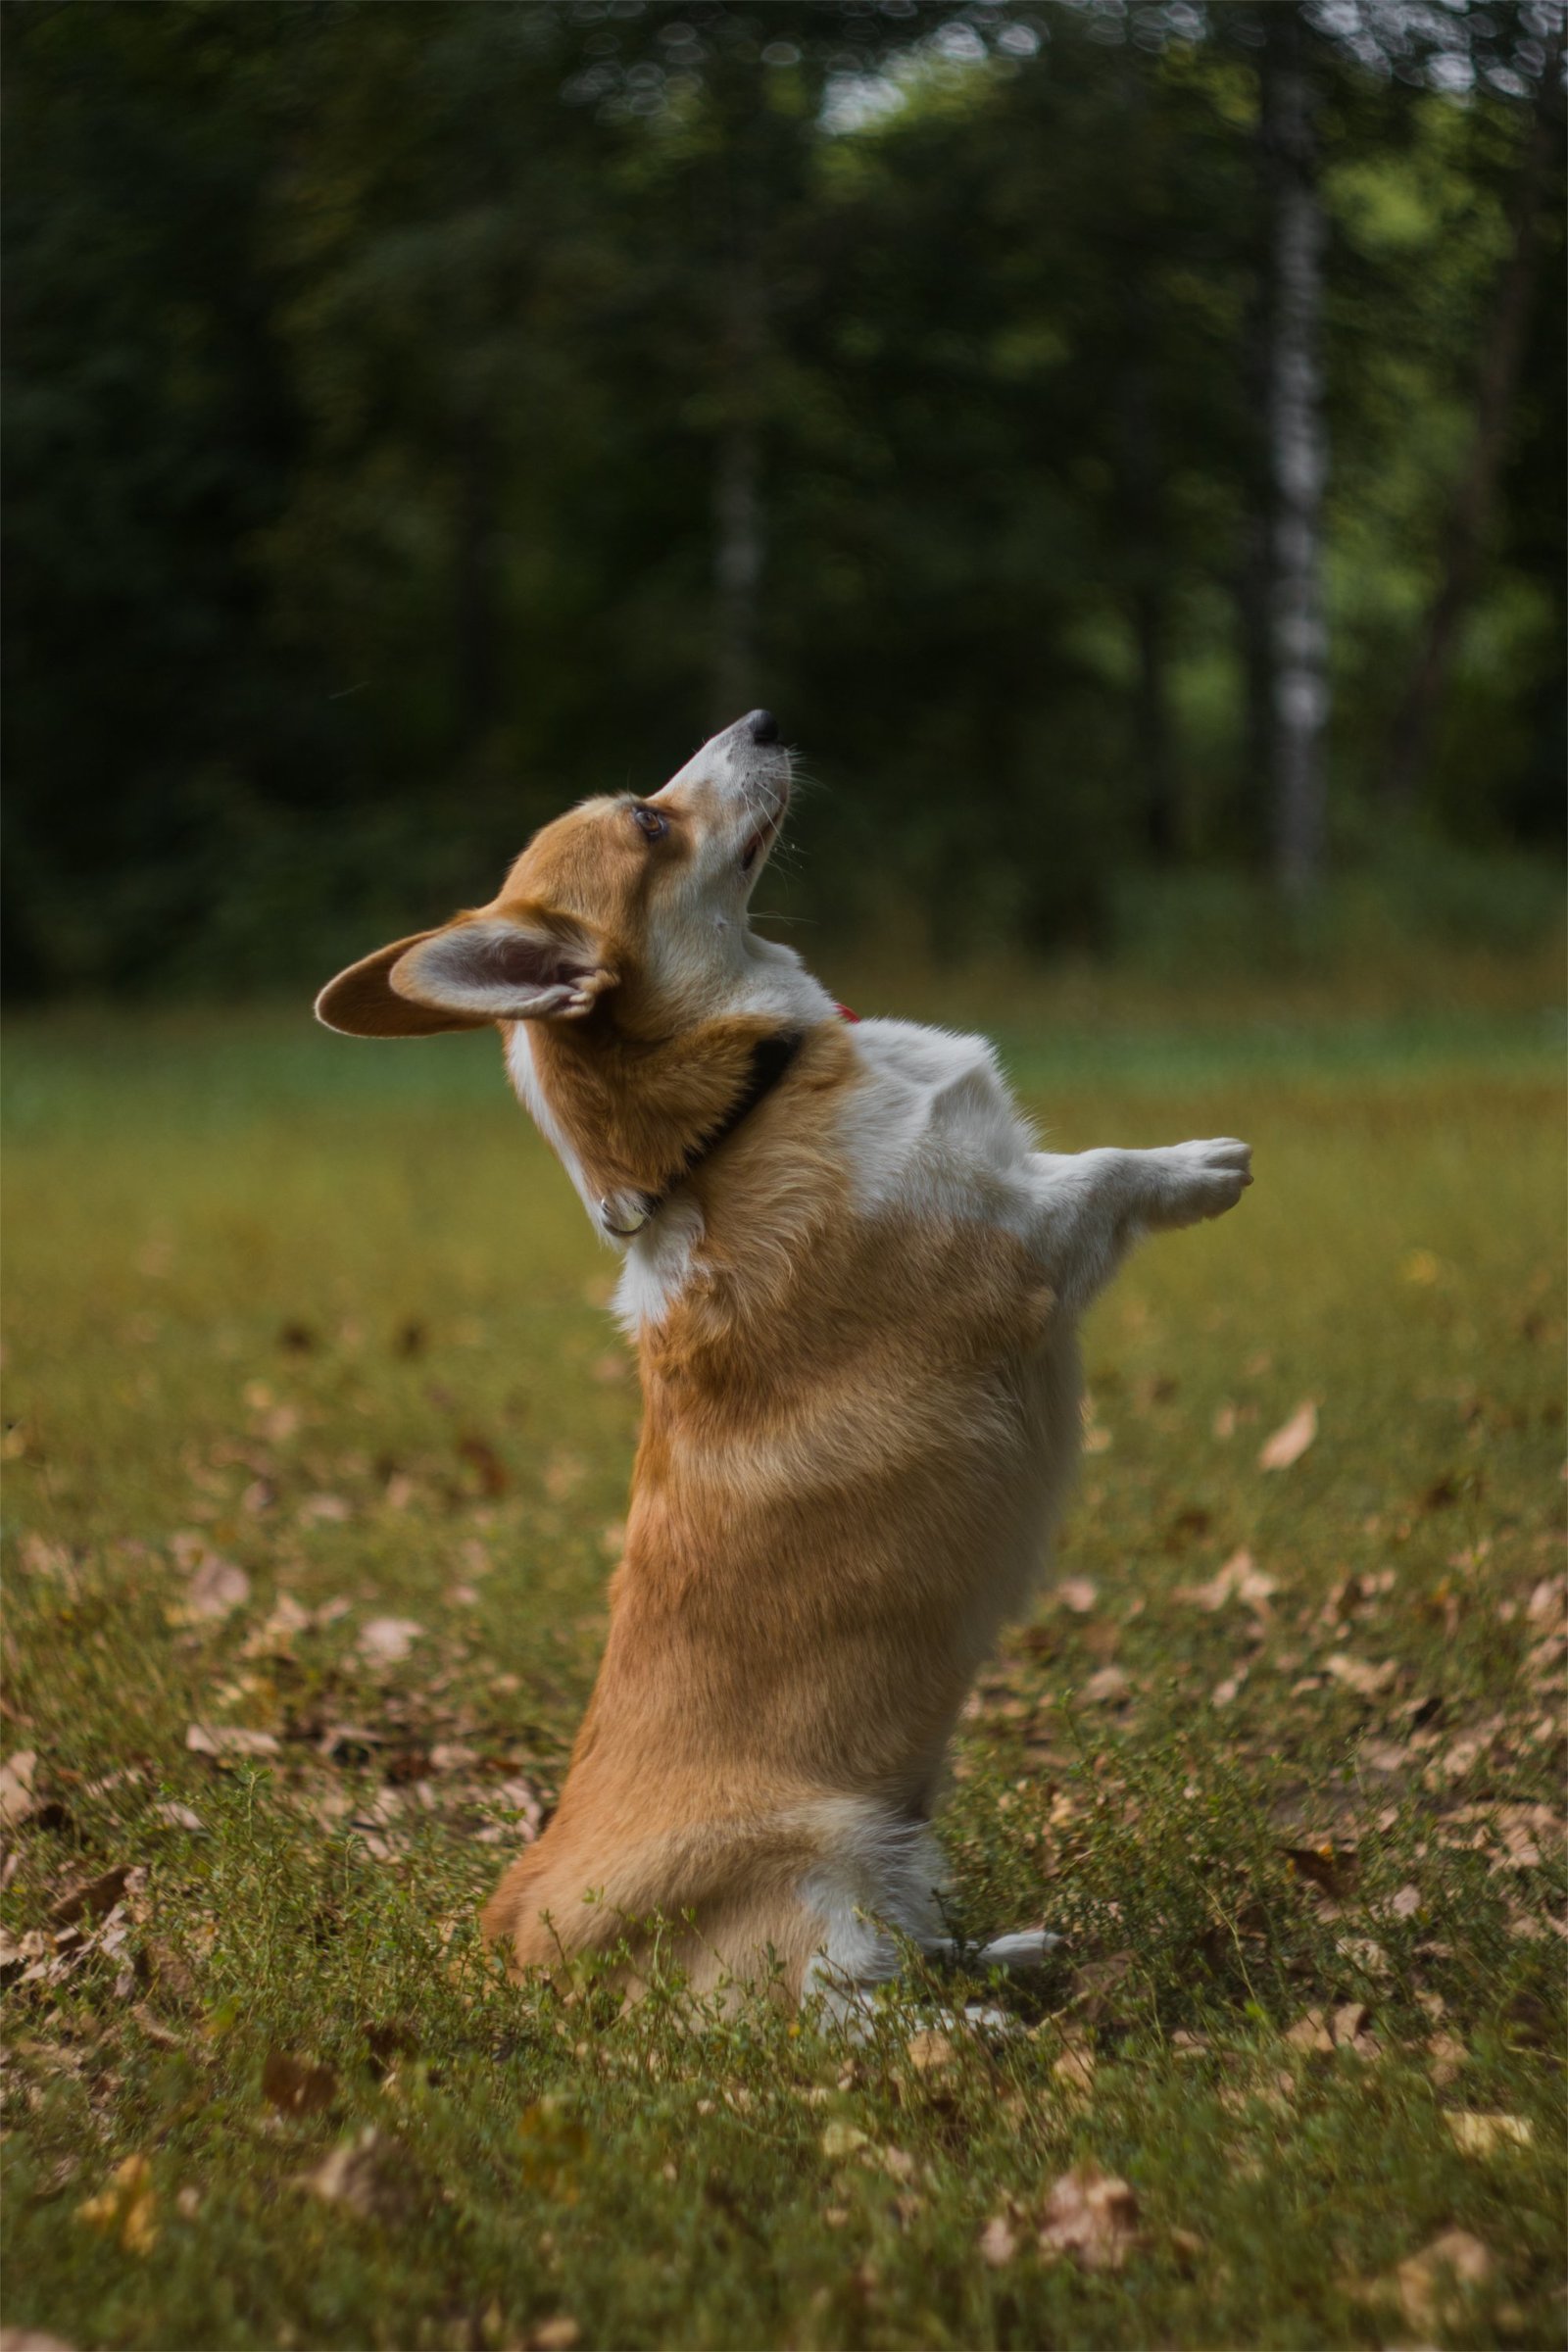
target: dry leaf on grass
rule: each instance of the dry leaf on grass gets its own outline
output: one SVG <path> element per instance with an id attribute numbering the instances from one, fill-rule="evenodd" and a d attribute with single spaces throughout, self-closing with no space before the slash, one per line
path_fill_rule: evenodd
<path id="1" fill-rule="evenodd" d="M 1061 1605 L 1076 1614 L 1089 1614 L 1094 1608 L 1099 1597 L 1098 1586 L 1088 1577 L 1076 1576 L 1064 1580 L 1056 1586 L 1054 1596 Z"/>
<path id="2" fill-rule="evenodd" d="M 1323 1662 L 1325 1671 L 1344 1687 L 1364 1697 L 1376 1696 L 1391 1688 L 1397 1678 L 1398 1668 L 1395 1661 L 1385 1661 L 1374 1664 L 1342 1652 L 1328 1656 Z"/>
<path id="3" fill-rule="evenodd" d="M 1052 2069 L 1053 2082 L 1058 2085 L 1064 2103 L 1080 2106 L 1086 2104 L 1093 2091 L 1096 2063 L 1094 2053 L 1086 2047 L 1074 2047 L 1065 2052 L 1054 2062 Z"/>
<path id="4" fill-rule="evenodd" d="M 1130 1982 L 1134 1971 L 1134 1954 L 1125 1950 L 1099 1960 L 1083 1963 L 1072 1972 L 1069 2005 L 1081 2023 L 1106 2023 L 1136 1996 Z"/>
<path id="5" fill-rule="evenodd" d="M 118 2236 L 123 2250 L 145 2256 L 157 2242 L 156 2203 L 148 2161 L 144 2155 L 136 2154 L 124 2159 L 116 2169 L 105 2188 L 76 2208 L 76 2219 L 99 2232 Z"/>
<path id="6" fill-rule="evenodd" d="M 0 1829 L 10 1830 L 29 1818 L 38 1807 L 33 1790 L 37 1759 L 35 1750 L 16 1751 L 0 1769 Z"/>
<path id="7" fill-rule="evenodd" d="M 1446 2110 L 1443 2119 L 1459 2152 L 1484 2160 L 1510 2148 L 1532 2146 L 1534 2139 L 1533 2125 L 1529 2119 L 1502 2113 Z"/>
<path id="8" fill-rule="evenodd" d="M 841 2120 L 835 2120 L 826 2126 L 821 2135 L 821 2148 L 823 2155 L 831 2161 L 839 2161 L 869 2145 L 869 2135 L 858 2127 Z"/>
<path id="9" fill-rule="evenodd" d="M 1009 2221 L 1004 2216 L 996 2216 L 988 2221 L 980 2233 L 979 2248 L 982 2260 L 990 2267 L 1000 2269 L 1011 2264 L 1018 2250 L 1018 2239 Z"/>
<path id="10" fill-rule="evenodd" d="M 205 1834 L 206 1824 L 192 1808 L 177 1801 L 169 1800 L 158 1803 L 153 1809 L 154 1818 L 167 1827 L 181 1829 L 193 1834 Z"/>
<path id="11" fill-rule="evenodd" d="M 1456 2229 L 1444 2232 L 1423 2251 L 1398 2265 L 1394 2279 L 1383 2286 L 1397 2297 L 1407 2324 L 1428 2338 L 1453 2326 L 1463 2316 L 1464 2290 L 1486 2285 L 1494 2268 L 1490 2249 L 1472 2233 Z"/>
<path id="12" fill-rule="evenodd" d="M 423 1636 L 424 1628 L 416 1620 L 394 1617 L 379 1617 L 368 1621 L 361 1631 L 356 1646 L 361 1656 L 372 1664 L 389 1664 L 398 1662 L 407 1657 L 415 1642 Z"/>
<path id="13" fill-rule="evenodd" d="M 353 1516 L 352 1505 L 343 1497 L 330 1494 L 318 1494 L 303 1499 L 296 1514 L 303 1523 L 347 1523 Z"/>
<path id="14" fill-rule="evenodd" d="M 1107 1664 L 1091 1675 L 1082 1687 L 1081 1695 L 1086 1701 L 1096 1704 L 1114 1704 L 1127 1695 L 1131 1686 L 1128 1674 L 1119 1665 Z"/>
<path id="15" fill-rule="evenodd" d="M 292 1656 L 294 1637 L 315 1629 L 317 1622 L 316 1614 L 298 1601 L 293 1594 L 283 1592 L 278 1594 L 271 1611 L 264 1624 L 249 1635 L 242 1645 L 242 1654 L 249 1658 L 288 1658 Z"/>
<path id="16" fill-rule="evenodd" d="M 329 2204 L 341 2205 L 363 2219 L 385 2217 L 408 2202 L 414 2179 L 400 2150 L 369 2126 L 356 2139 L 342 2143 L 310 2173 L 297 2177 L 294 2185 Z"/>
<path id="17" fill-rule="evenodd" d="M 1124 2180 L 1105 2174 L 1092 2163 L 1083 2163 L 1059 2179 L 1051 2189 L 1041 2210 L 1039 2242 L 1042 2254 L 1070 2256 L 1089 2270 L 1118 2270 L 1142 2241 L 1138 2226 L 1138 2204 L 1134 2192 Z"/>
<path id="18" fill-rule="evenodd" d="M 156 2047 L 170 2051 L 184 2051 L 189 2045 L 185 2037 L 167 2026 L 146 2003 L 134 2003 L 130 2012 L 146 2039 Z"/>
<path id="19" fill-rule="evenodd" d="M 273 2049 L 269 2051 L 264 2062 L 262 2088 L 267 2101 L 288 2115 L 319 2114 L 330 2106 L 338 2088 L 334 2069 Z"/>
<path id="20" fill-rule="evenodd" d="M 73 2348 L 57 2337 L 47 2332 L 23 2326 L 0 2328 L 0 2352 L 73 2352 Z"/>
<path id="21" fill-rule="evenodd" d="M 561 2314 L 549 2318 L 535 2325 L 525 2339 L 526 2352 L 570 2352 L 580 2339 L 581 2327 L 570 2315 Z"/>
<path id="22" fill-rule="evenodd" d="M 118 1866 L 65 1891 L 51 1907 L 49 1916 L 52 1926 L 62 1927 L 84 1917 L 104 1918 L 119 1900 L 130 1872 L 130 1866 Z"/>
<path id="23" fill-rule="evenodd" d="M 1205 1584 L 1177 1588 L 1175 1597 L 1210 1612 L 1216 1612 L 1232 1599 L 1241 1600 L 1261 1616 L 1269 1615 L 1269 1600 L 1276 1588 L 1276 1580 L 1258 1571 L 1250 1551 L 1244 1547 L 1233 1554 Z"/>
<path id="24" fill-rule="evenodd" d="M 1258 1452 L 1258 1466 L 1265 1471 L 1282 1470 L 1295 1464 L 1313 1443 L 1317 1434 L 1317 1413 L 1315 1401 L 1309 1398 L 1303 1401 L 1290 1419 L 1271 1435 Z"/>
<path id="25" fill-rule="evenodd" d="M 178 1625 L 221 1621 L 245 1604 L 250 1594 L 250 1579 L 243 1569 L 212 1552 L 202 1555 L 177 1601 L 168 1610 L 171 1621 Z"/>
<path id="26" fill-rule="evenodd" d="M 240 1727 L 216 1726 L 193 1723 L 186 1729 L 185 1745 L 188 1751 L 220 1760 L 225 1758 L 275 1756 L 280 1752 L 278 1740 L 270 1733 Z"/>
<path id="27" fill-rule="evenodd" d="M 1449 2033 L 1441 2033 L 1427 2039 L 1426 2046 L 1434 2085 L 1441 2090 L 1451 2083 L 1468 2061 L 1469 2054 L 1464 2044 Z"/>
<path id="28" fill-rule="evenodd" d="M 952 2066 L 956 2056 L 955 2045 L 946 2034 L 933 2030 L 917 2033 L 906 2042 L 906 2055 L 911 2066 L 919 2073 L 938 2073 Z"/>

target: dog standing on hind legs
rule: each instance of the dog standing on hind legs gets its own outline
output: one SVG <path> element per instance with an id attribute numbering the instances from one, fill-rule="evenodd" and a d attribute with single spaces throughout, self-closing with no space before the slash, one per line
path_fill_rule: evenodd
<path id="1" fill-rule="evenodd" d="M 1248 1147 L 1231 1139 L 1059 1156 L 1036 1152 L 985 1041 L 893 1020 L 849 1021 L 793 952 L 751 930 L 748 901 L 789 808 L 791 763 L 770 713 L 756 710 L 714 737 L 657 794 L 591 799 L 538 832 L 490 904 L 381 949 L 333 979 L 316 1006 L 327 1027 L 383 1039 L 497 1025 L 514 1088 L 562 1160 L 599 1233 L 624 1255 L 615 1310 L 637 1345 L 645 1409 L 606 1650 L 555 1817 L 505 1875 L 484 1911 L 484 1928 L 519 1970 L 609 1947 L 651 1918 L 684 1923 L 662 1940 L 698 1991 L 776 1974 L 793 1999 L 822 1992 L 844 2007 L 898 1967 L 897 1934 L 941 1954 L 940 1855 L 929 1826 L 951 1730 L 976 1670 L 1036 1583 L 1072 1478 L 1079 1441 L 1078 1320 L 1140 1235 L 1223 1214 L 1250 1181 Z M 1049 1938 L 1023 1935 L 984 1948 L 981 1963 L 1029 1964 Z"/>

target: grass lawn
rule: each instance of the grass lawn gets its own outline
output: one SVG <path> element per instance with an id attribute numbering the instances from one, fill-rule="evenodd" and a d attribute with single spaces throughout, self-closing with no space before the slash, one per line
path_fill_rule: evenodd
<path id="1" fill-rule="evenodd" d="M 914 1978 L 863 2048 L 760 2007 L 699 2034 L 662 1998 L 623 2018 L 604 1991 L 508 1986 L 475 1947 L 473 1909 L 556 1788 L 600 1646 L 638 1405 L 628 1360 L 603 1310 L 612 1275 L 567 1186 L 504 1090 L 493 1039 L 353 1046 L 283 1015 L 39 1018 L 9 1043 L 4 1952 L 8 2044 L 5 2319 L 88 2347 L 1558 2344 L 1564 2335 L 1561 1032 L 1506 992 L 1470 1013 L 1278 997 L 1259 1018 L 1040 989 L 990 1008 L 1017 1082 L 1056 1148 L 1240 1132 L 1255 1144 L 1258 1182 L 1231 1219 L 1147 1248 L 1089 1323 L 1090 1446 L 1060 1558 L 965 1713 L 944 1832 L 966 1936 L 1048 1922 L 1067 1940 L 1004 2042 L 932 2028 L 938 1990 Z"/>

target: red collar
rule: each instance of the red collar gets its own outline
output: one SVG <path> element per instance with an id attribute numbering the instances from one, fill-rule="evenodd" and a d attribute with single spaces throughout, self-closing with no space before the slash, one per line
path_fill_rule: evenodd
<path id="1" fill-rule="evenodd" d="M 861 1017 L 846 1005 L 840 1003 L 834 1006 L 840 1018 L 851 1023 L 858 1023 Z"/>

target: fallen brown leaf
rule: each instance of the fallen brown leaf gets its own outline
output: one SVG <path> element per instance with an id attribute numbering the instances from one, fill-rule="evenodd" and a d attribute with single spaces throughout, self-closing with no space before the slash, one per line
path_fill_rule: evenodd
<path id="1" fill-rule="evenodd" d="M 1205 1584 L 1177 1588 L 1175 1597 L 1214 1613 L 1232 1599 L 1241 1600 L 1261 1616 L 1269 1614 L 1269 1600 L 1276 1588 L 1276 1580 L 1258 1571 L 1250 1551 L 1243 1546 Z"/>
<path id="2" fill-rule="evenodd" d="M 934 2031 L 923 2031 L 911 2036 L 906 2044 L 906 2054 L 911 2066 L 919 2073 L 937 2073 L 951 2066 L 956 2058 L 955 2046 L 947 2034 Z"/>
<path id="3" fill-rule="evenodd" d="M 1454 2325 L 1463 2312 L 1464 2289 L 1486 2285 L 1494 2268 L 1490 2248 L 1472 2234 L 1456 2228 L 1444 2232 L 1423 2251 L 1398 2265 L 1391 2285 L 1401 2306 L 1407 2324 L 1428 2338 Z"/>
<path id="4" fill-rule="evenodd" d="M 356 1646 L 361 1656 L 374 1664 L 396 1663 L 407 1657 L 415 1642 L 423 1636 L 424 1628 L 416 1620 L 394 1617 L 379 1617 L 368 1620 L 362 1629 Z"/>
<path id="5" fill-rule="evenodd" d="M 101 2233 L 117 2235 L 124 2251 L 146 2256 L 157 2242 L 156 2203 L 148 2161 L 144 2155 L 134 2154 L 123 2160 L 115 2170 L 104 2189 L 75 2208 L 77 2220 Z"/>
<path id="6" fill-rule="evenodd" d="M 1088 2270 L 1118 2270 L 1140 2242 L 1137 2197 L 1127 2183 L 1086 2161 L 1063 2176 L 1051 2187 L 1041 2211 L 1039 2242 L 1042 2253 L 1070 2256 Z"/>
<path id="7" fill-rule="evenodd" d="M 1317 1411 L 1315 1401 L 1309 1398 L 1303 1401 L 1290 1419 L 1271 1435 L 1260 1449 L 1257 1459 L 1259 1467 L 1266 1471 L 1282 1470 L 1295 1464 L 1313 1443 L 1317 1434 Z"/>
<path id="8" fill-rule="evenodd" d="M 1012 2262 L 1018 2252 L 1018 2239 L 1008 2220 L 1003 2216 L 995 2216 L 986 2223 L 980 2234 L 979 2249 L 982 2260 L 991 2268 L 1003 2269 Z"/>
<path id="9" fill-rule="evenodd" d="M 581 2331 L 579 2324 L 569 2315 L 562 2314 L 544 2320 L 533 2328 L 525 2340 L 527 2352 L 570 2352 L 580 2339 Z"/>
<path id="10" fill-rule="evenodd" d="M 0 2352 L 73 2352 L 73 2348 L 56 2336 L 41 2330 L 23 2326 L 0 2327 Z"/>
<path id="11" fill-rule="evenodd" d="M 342 2205 L 364 2220 L 388 2215 L 407 2201 L 412 2179 L 397 2148 L 371 2127 L 366 2127 L 355 2140 L 342 2143 L 310 2173 L 297 2177 L 294 2185 L 329 2204 Z"/>
<path id="12" fill-rule="evenodd" d="M 1533 2125 L 1529 2119 L 1502 2113 L 1445 2110 L 1444 2121 L 1459 2152 L 1485 2160 L 1505 2149 L 1532 2146 L 1534 2139 Z"/>
<path id="13" fill-rule="evenodd" d="M 189 1751 L 216 1759 L 246 1756 L 273 1756 L 280 1752 L 278 1740 L 270 1733 L 240 1727 L 213 1726 L 194 1723 L 187 1728 L 185 1746 Z"/>
<path id="14" fill-rule="evenodd" d="M 1289 1845 L 1284 1850 L 1297 1876 L 1335 1899 L 1342 1899 L 1354 1890 L 1359 1877 L 1359 1858 L 1353 1846 L 1337 1845 L 1331 1838 L 1325 1838 L 1319 1842 Z"/>
<path id="15" fill-rule="evenodd" d="M 286 1658 L 292 1656 L 294 1638 L 313 1629 L 316 1622 L 315 1614 L 305 1607 L 289 1592 L 283 1592 L 278 1594 L 271 1611 L 264 1624 L 250 1634 L 242 1645 L 242 1655 L 251 1658 Z"/>
<path id="16" fill-rule="evenodd" d="M 154 1817 L 165 1826 L 181 1829 L 191 1833 L 204 1833 L 206 1825 L 193 1809 L 177 1801 L 160 1801 L 153 1809 Z"/>
<path id="17" fill-rule="evenodd" d="M 1117 2005 L 1116 1996 L 1121 1993 L 1133 1972 L 1134 1956 L 1129 1950 L 1079 1965 L 1072 1973 L 1070 2007 L 1082 2021 L 1098 2023 L 1106 2021 Z"/>
<path id="18" fill-rule="evenodd" d="M 334 2069 L 273 2049 L 269 2051 L 264 2062 L 262 2088 L 267 2100 L 285 2114 L 298 2115 L 320 2113 L 330 2106 L 338 2088 Z"/>
<path id="19" fill-rule="evenodd" d="M 496 1498 L 506 1493 L 511 1483 L 510 1473 L 494 1446 L 482 1437 L 471 1434 L 460 1437 L 457 1446 L 458 1454 L 477 1474 L 481 1492 L 488 1498 Z"/>
<path id="20" fill-rule="evenodd" d="M 1394 1661 L 1384 1661 L 1375 1665 L 1340 1651 L 1323 1659 L 1324 1669 L 1338 1682 L 1357 1694 L 1366 1697 L 1378 1695 L 1392 1687 L 1397 1677 L 1398 1668 Z"/>
<path id="21" fill-rule="evenodd" d="M 1086 2104 L 1093 2090 L 1096 2066 L 1095 2054 L 1086 2047 L 1075 2047 L 1069 2049 L 1054 2061 L 1052 2068 L 1053 2081 L 1059 2085 L 1065 2103 L 1077 2106 Z"/>
<path id="22" fill-rule="evenodd" d="M 1094 1608 L 1099 1596 L 1099 1588 L 1090 1578 L 1079 1576 L 1063 1580 L 1055 1588 L 1055 1597 L 1061 1605 L 1076 1614 L 1089 1614 Z"/>
<path id="23" fill-rule="evenodd" d="M 332 1494 L 318 1494 L 304 1499 L 299 1506 L 298 1517 L 304 1523 L 347 1523 L 353 1516 L 352 1506 L 346 1498 Z"/>
<path id="24" fill-rule="evenodd" d="M 203 1554 L 177 1601 L 168 1612 L 172 1622 L 190 1624 L 222 1621 L 249 1600 L 250 1579 L 242 1568 L 213 1553 Z"/>
<path id="25" fill-rule="evenodd" d="M 122 1892 L 131 1866 L 118 1866 L 65 1891 L 50 1908 L 49 1917 L 52 1925 L 58 1928 L 84 1917 L 101 1918 L 111 1911 Z"/>
<path id="26" fill-rule="evenodd" d="M 130 2012 L 145 2037 L 156 2047 L 169 2051 L 185 2050 L 188 2046 L 185 2037 L 167 2026 L 146 2003 L 135 2003 Z"/>
<path id="27" fill-rule="evenodd" d="M 38 1809 L 33 1790 L 37 1760 L 36 1751 L 23 1750 L 14 1753 L 0 1768 L 0 1829 L 10 1830 L 29 1818 Z"/>

